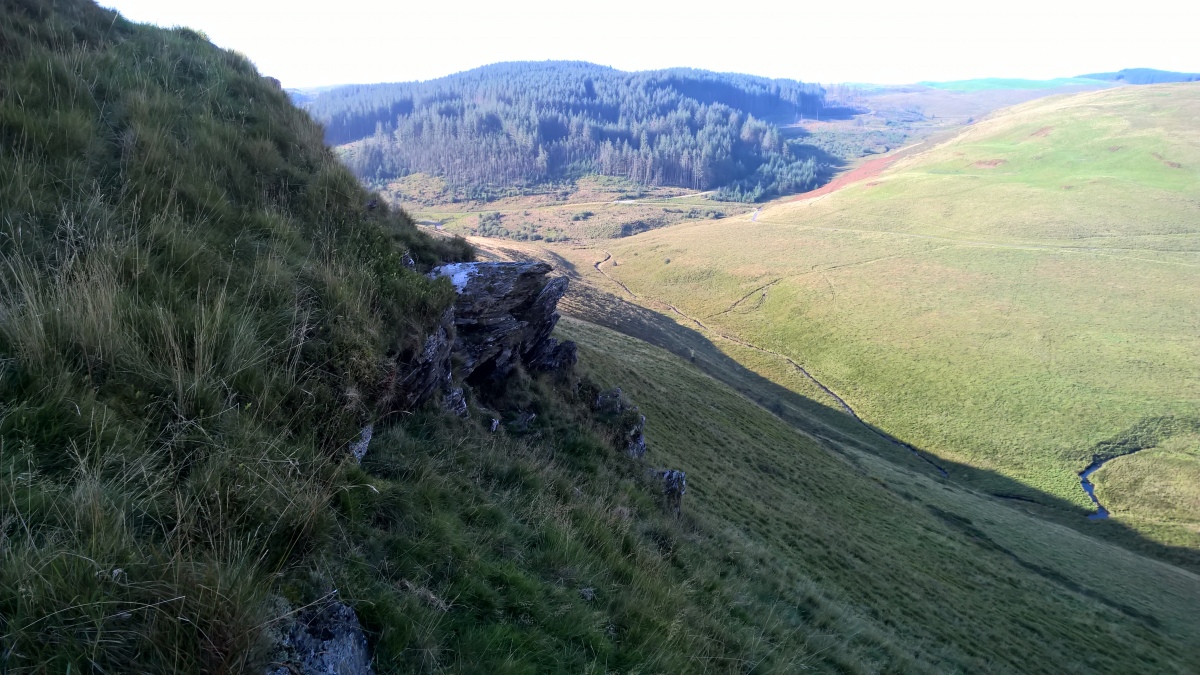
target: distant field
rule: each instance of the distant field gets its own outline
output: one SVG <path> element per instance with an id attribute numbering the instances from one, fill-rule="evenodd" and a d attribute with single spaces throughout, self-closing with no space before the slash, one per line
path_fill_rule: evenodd
<path id="1" fill-rule="evenodd" d="M 867 421 L 956 466 L 951 476 L 992 492 L 1023 484 L 1032 500 L 1042 492 L 1090 509 L 1076 476 L 1105 442 L 1150 419 L 1200 417 L 1200 128 L 1200 85 L 1166 85 L 1112 89 L 1027 103 L 969 127 L 949 142 L 899 161 L 882 176 L 821 198 L 771 206 L 755 218 L 685 224 L 613 242 L 604 269 L 648 303 L 670 304 L 707 325 L 796 360 L 853 406 Z M 1200 483 L 1166 478 L 1175 471 L 1194 472 L 1195 442 L 1165 439 L 1174 449 L 1169 460 L 1153 453 L 1125 458 L 1096 474 L 1099 495 L 1114 502 L 1113 516 L 1165 544 L 1200 547 L 1194 497 Z M 777 381 L 790 366 L 778 358 L 753 365 Z M 1152 505 L 1149 485 L 1164 485 L 1173 508 Z"/>
<path id="2" fill-rule="evenodd" d="M 604 176 L 588 176 L 564 185 L 487 201 L 451 201 L 444 181 L 435 177 L 416 174 L 389 182 L 382 191 L 386 198 L 410 212 L 418 222 L 448 233 L 530 241 L 554 241 L 618 238 L 686 221 L 718 219 L 753 211 L 757 206 L 743 203 L 714 201 L 703 193 L 679 188 L 642 186 L 624 179 Z"/>
<path id="3" fill-rule="evenodd" d="M 1030 90 L 1053 89 L 1062 87 L 1077 86 L 1095 87 L 1103 84 L 1096 80 L 1085 78 L 1056 78 L 1041 80 L 1037 80 L 1013 78 L 981 78 L 977 79 L 936 82 L 931 81 L 919 83 L 920 85 L 935 89 L 959 92 L 975 92 L 992 90 L 1009 89 L 1017 90 L 1022 89 Z"/>

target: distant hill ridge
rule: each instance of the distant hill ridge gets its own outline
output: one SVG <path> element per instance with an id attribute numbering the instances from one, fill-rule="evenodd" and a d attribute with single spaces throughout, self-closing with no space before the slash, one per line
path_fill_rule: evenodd
<path id="1" fill-rule="evenodd" d="M 1080 78 L 1120 82 L 1137 85 L 1200 81 L 1200 73 L 1189 73 L 1159 70 L 1148 68 L 1130 68 L 1115 72 L 1087 74 L 1078 76 Z"/>
<path id="2" fill-rule="evenodd" d="M 647 185 L 671 185 L 697 189 L 721 189 L 724 199 L 748 200 L 811 188 L 817 181 L 819 152 L 785 137 L 775 124 L 819 116 L 824 106 L 824 88 L 812 83 L 681 68 L 630 73 L 585 62 L 548 61 L 500 63 L 425 82 L 346 86 L 319 93 L 308 92 L 300 101 L 325 127 L 330 144 L 357 143 L 344 157 L 354 171 L 369 182 L 417 173 L 440 175 L 453 185 L 477 188 L 529 185 L 595 173 L 624 177 Z"/>

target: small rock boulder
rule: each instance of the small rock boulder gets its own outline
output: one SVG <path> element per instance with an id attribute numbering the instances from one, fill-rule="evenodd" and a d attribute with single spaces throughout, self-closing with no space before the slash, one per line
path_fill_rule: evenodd
<path id="1" fill-rule="evenodd" d="M 681 514 L 682 502 L 687 488 L 685 471 L 668 469 L 666 470 L 657 470 L 653 472 L 654 477 L 661 481 L 664 496 L 666 497 L 667 507 L 670 512 L 677 516 Z"/>
<path id="2" fill-rule="evenodd" d="M 620 387 L 599 393 L 593 405 L 593 410 L 601 414 L 614 415 L 620 414 L 627 405 Z"/>
<path id="3" fill-rule="evenodd" d="M 634 459 L 643 459 L 647 449 L 644 427 L 646 419 L 639 411 L 638 407 L 628 401 L 619 387 L 599 394 L 593 404 L 593 408 L 600 419 L 616 429 L 625 454 Z"/>
<path id="4" fill-rule="evenodd" d="M 445 394 L 441 403 L 443 409 L 461 418 L 467 418 L 469 415 L 467 401 L 462 387 L 451 389 Z"/>
<path id="5" fill-rule="evenodd" d="M 626 441 L 625 450 L 626 454 L 631 458 L 636 459 L 640 459 L 644 457 L 647 448 L 644 432 L 645 416 L 639 414 L 637 422 L 629 427 L 625 432 L 625 437 Z"/>
<path id="6" fill-rule="evenodd" d="M 374 429 L 373 424 L 369 424 L 361 430 L 359 438 L 351 444 L 350 449 L 352 455 L 358 463 L 361 463 L 367 453 Z"/>
<path id="7" fill-rule="evenodd" d="M 372 659 L 364 632 L 353 609 L 341 602 L 328 602 L 299 613 L 284 627 L 273 662 L 264 675 L 373 675 Z"/>

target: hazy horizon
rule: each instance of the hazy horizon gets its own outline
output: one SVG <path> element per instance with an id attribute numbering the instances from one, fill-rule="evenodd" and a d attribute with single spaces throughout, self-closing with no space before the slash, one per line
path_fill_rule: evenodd
<path id="1" fill-rule="evenodd" d="M 628 70 L 688 67 L 825 83 L 899 84 L 983 78 L 1045 79 L 1137 67 L 1200 72 L 1200 52 L 1191 48 L 1193 27 L 1200 24 L 1200 8 L 1162 0 L 1147 0 L 1134 13 L 1116 3 L 1015 1 L 1001 6 L 976 6 L 944 0 L 927 0 L 903 6 L 872 0 L 851 7 L 757 4 L 736 6 L 671 1 L 650 4 L 624 0 L 584 7 L 534 0 L 501 5 L 470 2 L 398 6 L 374 0 L 347 0 L 331 5 L 298 5 L 277 0 L 214 0 L 164 3 L 159 0 L 100 0 L 132 20 L 166 26 L 181 25 L 204 31 L 216 44 L 245 53 L 265 73 L 294 88 L 432 79 L 502 61 L 581 60 Z"/>

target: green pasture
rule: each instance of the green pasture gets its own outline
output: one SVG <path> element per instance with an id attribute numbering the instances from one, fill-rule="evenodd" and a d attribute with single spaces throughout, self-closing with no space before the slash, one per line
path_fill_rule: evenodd
<path id="1" fill-rule="evenodd" d="M 1200 407 L 1200 134 L 1200 87 L 1191 84 L 1107 90 L 1040 100 L 1001 112 L 928 151 L 901 160 L 883 175 L 819 199 L 776 203 L 756 218 L 681 225 L 615 242 L 609 249 L 617 265 L 604 268 L 649 303 L 670 304 L 711 327 L 788 356 L 804 366 L 873 424 L 956 466 L 951 476 L 989 492 L 1016 481 L 1031 500 L 1041 493 L 1089 508 L 1076 476 L 1102 444 L 1151 417 L 1195 418 Z M 1142 514 L 1135 496 L 1113 515 L 1159 541 L 1200 546 L 1200 533 L 1177 525 L 1198 515 L 1188 507 Z M 791 367 L 782 363 L 753 367 L 766 374 Z M 1150 470 L 1150 460 L 1129 459 Z M 1120 492 L 1111 481 L 1101 491 Z"/>

